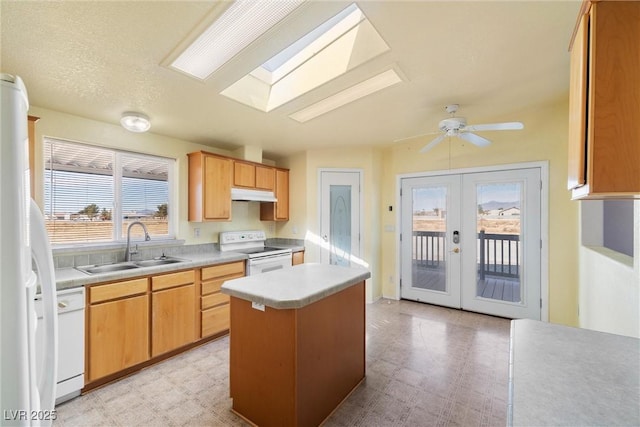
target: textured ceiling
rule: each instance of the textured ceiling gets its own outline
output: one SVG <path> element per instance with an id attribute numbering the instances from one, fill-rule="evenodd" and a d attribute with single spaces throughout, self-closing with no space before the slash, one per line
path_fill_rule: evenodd
<path id="1" fill-rule="evenodd" d="M 309 1 L 204 82 L 196 81 L 162 65 L 191 32 L 223 7 L 220 2 L 158 1 L 1 1 L 1 64 L 2 72 L 20 75 L 27 84 L 31 104 L 118 125 L 122 111 L 140 111 L 152 117 L 152 132 L 221 148 L 254 145 L 262 148 L 266 156 L 277 157 L 308 149 L 354 145 L 386 145 L 396 139 L 437 130 L 437 122 L 446 116 L 442 106 L 458 102 L 469 124 L 518 119 L 519 110 L 554 102 L 568 95 L 569 56 L 567 48 L 581 1 L 363 1 L 357 3 L 392 50 L 266 114 L 220 95 L 220 91 L 343 8 L 351 2 Z M 291 120 L 287 115 L 393 66 L 398 68 L 406 81 L 303 124 Z"/>

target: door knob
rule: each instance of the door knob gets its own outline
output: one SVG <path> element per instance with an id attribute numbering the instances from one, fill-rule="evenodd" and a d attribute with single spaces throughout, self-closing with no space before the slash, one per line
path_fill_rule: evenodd
<path id="1" fill-rule="evenodd" d="M 323 240 L 326 242 L 328 242 L 328 236 L 326 234 L 323 236 Z"/>
<path id="2" fill-rule="evenodd" d="M 452 252 L 455 253 L 459 253 L 460 251 L 461 250 L 457 247 L 455 248 L 454 248 Z"/>

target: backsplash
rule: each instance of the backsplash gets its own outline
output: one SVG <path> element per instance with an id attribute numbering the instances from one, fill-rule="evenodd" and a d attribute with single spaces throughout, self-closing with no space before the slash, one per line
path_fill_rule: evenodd
<path id="1" fill-rule="evenodd" d="M 279 238 L 268 238 L 265 242 L 265 246 L 279 246 L 283 245 L 288 246 L 299 246 L 304 247 L 305 241 L 304 239 Z"/>
<path id="2" fill-rule="evenodd" d="M 115 248 L 109 247 L 103 248 L 95 247 L 90 249 L 71 249 L 69 248 L 53 250 L 53 259 L 55 268 L 71 268 L 80 266 L 121 262 L 125 261 L 125 249 L 119 247 Z M 189 245 L 179 244 L 155 245 L 147 247 L 139 245 L 138 249 L 138 253 L 132 256 L 133 260 L 144 260 L 162 256 L 162 255 L 178 257 L 182 255 L 198 253 L 206 253 L 218 251 L 219 247 L 217 243 L 208 243 L 204 244 Z"/>

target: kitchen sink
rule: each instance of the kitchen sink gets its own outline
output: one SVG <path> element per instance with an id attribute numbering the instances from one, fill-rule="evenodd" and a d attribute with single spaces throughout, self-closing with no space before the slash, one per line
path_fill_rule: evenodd
<path id="1" fill-rule="evenodd" d="M 178 258 L 164 257 L 159 258 L 153 259 L 140 261 L 136 261 L 134 264 L 138 266 L 143 267 L 157 266 L 178 263 L 186 261 Z"/>
<path id="2" fill-rule="evenodd" d="M 183 259 L 163 256 L 156 258 L 147 260 L 124 262 L 108 264 L 95 265 L 91 265 L 76 267 L 76 269 L 87 274 L 95 274 L 113 272 L 148 267 L 159 266 L 178 263 L 187 261 Z"/>
<path id="3" fill-rule="evenodd" d="M 100 265 L 91 265 L 79 267 L 76 267 L 76 269 L 85 273 L 90 274 L 94 274 L 120 271 L 139 268 L 139 266 L 132 263 L 126 262 L 128 263 L 120 263 Z"/>

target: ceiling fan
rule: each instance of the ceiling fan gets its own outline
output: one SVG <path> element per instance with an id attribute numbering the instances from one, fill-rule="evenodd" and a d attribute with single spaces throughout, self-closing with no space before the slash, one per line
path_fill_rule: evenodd
<path id="1" fill-rule="evenodd" d="M 457 137 L 480 147 L 488 146 L 492 141 L 471 132 L 474 131 L 516 130 L 523 129 L 524 125 L 520 122 L 509 122 L 488 124 L 468 125 L 464 117 L 454 117 L 459 107 L 458 103 L 445 106 L 446 111 L 452 116 L 439 122 L 439 130 L 443 133 L 423 147 L 419 152 L 425 153 L 437 145 L 447 137 Z M 428 134 L 423 134 L 400 139 L 393 142 L 419 137 Z"/>

